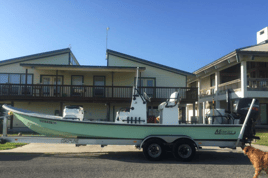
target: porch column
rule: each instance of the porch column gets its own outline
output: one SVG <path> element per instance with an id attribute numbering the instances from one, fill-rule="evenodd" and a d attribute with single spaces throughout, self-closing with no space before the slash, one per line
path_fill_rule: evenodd
<path id="1" fill-rule="evenodd" d="M 203 124 L 205 124 L 205 107 L 206 103 L 204 101 L 203 103 Z"/>
<path id="2" fill-rule="evenodd" d="M 56 70 L 56 98 L 58 94 L 58 70 Z"/>
<path id="3" fill-rule="evenodd" d="M 201 81 L 199 77 L 198 82 L 198 97 L 199 99 L 200 91 L 200 86 L 202 85 L 200 83 Z"/>
<path id="4" fill-rule="evenodd" d="M 218 86 L 220 83 L 220 72 L 218 71 L 216 72 L 215 73 L 215 87 L 214 92 L 216 96 L 218 93 Z"/>
<path id="5" fill-rule="evenodd" d="M 244 98 L 247 97 L 247 93 L 246 95 L 247 89 L 247 62 L 245 61 L 241 61 L 241 90 L 242 96 L 240 97 Z"/>
<path id="6" fill-rule="evenodd" d="M 220 101 L 218 99 L 219 89 L 218 85 L 220 84 L 220 73 L 218 70 L 215 74 L 215 96 L 214 100 L 216 103 L 215 108 L 220 108 Z"/>
<path id="7" fill-rule="evenodd" d="M 139 83 L 140 87 L 140 94 L 141 92 L 141 71 L 140 74 L 137 80 L 140 79 L 140 85 Z"/>
<path id="8" fill-rule="evenodd" d="M 109 121 L 110 119 L 110 103 L 106 103 L 105 106 L 106 104 L 106 121 Z"/>
<path id="9" fill-rule="evenodd" d="M 59 115 L 62 116 L 63 116 L 63 102 L 60 102 L 60 108 L 59 113 L 60 111 Z"/>
<path id="10" fill-rule="evenodd" d="M 27 83 L 28 73 L 28 69 L 26 69 L 25 80 L 25 95 L 27 95 Z"/>
<path id="11" fill-rule="evenodd" d="M 195 101 L 193 104 L 193 116 L 195 119 Z"/>
<path id="12" fill-rule="evenodd" d="M 199 123 L 202 123 L 202 103 L 198 102 L 198 111 Z"/>
<path id="13" fill-rule="evenodd" d="M 113 99 L 114 87 L 114 80 L 113 82 L 114 78 L 114 72 L 112 72 L 112 97 Z"/>

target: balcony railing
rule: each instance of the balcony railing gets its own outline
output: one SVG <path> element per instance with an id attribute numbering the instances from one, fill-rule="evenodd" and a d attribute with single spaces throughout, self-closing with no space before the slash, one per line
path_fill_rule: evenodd
<path id="1" fill-rule="evenodd" d="M 204 97 L 214 95 L 215 91 L 214 93 L 215 89 L 215 86 L 212 86 L 212 87 L 200 89 L 200 95 L 199 93 L 200 97 Z"/>
<path id="2" fill-rule="evenodd" d="M 248 88 L 247 86 L 248 91 L 267 91 L 268 89 L 268 78 L 249 78 L 247 79 L 248 83 Z"/>
<path id="3" fill-rule="evenodd" d="M 232 91 L 240 91 L 241 89 L 241 79 L 237 79 L 235 80 L 234 80 L 220 84 L 218 86 L 218 94 L 226 94 L 226 90 L 228 90 L 228 89 Z"/>
<path id="4" fill-rule="evenodd" d="M 79 86 L 75 85 L 54 85 L 32 84 L 0 84 L 0 99 L 13 97 L 11 99 L 17 99 L 15 98 L 24 99 L 22 98 L 29 99 L 40 99 L 51 98 L 66 99 L 75 98 L 79 100 L 79 98 L 83 99 L 96 98 L 119 99 L 131 99 L 132 95 L 133 87 L 131 86 L 89 86 L 83 85 Z M 197 88 L 181 87 L 139 87 L 139 90 L 141 93 L 146 92 L 148 96 L 152 97 L 152 99 L 165 99 L 169 98 L 171 94 L 175 91 L 179 91 L 182 100 L 197 101 Z"/>

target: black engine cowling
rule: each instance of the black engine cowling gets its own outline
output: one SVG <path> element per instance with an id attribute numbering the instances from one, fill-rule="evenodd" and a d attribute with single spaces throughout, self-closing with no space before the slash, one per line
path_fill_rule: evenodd
<path id="1" fill-rule="evenodd" d="M 256 138 L 253 136 L 256 134 L 255 130 L 255 126 L 256 122 L 259 117 L 259 101 L 256 99 L 253 106 L 250 114 L 249 119 L 246 125 L 245 131 L 243 139 L 246 141 L 247 140 L 251 140 L 252 138 Z M 243 98 L 235 100 L 235 101 L 233 105 L 233 114 L 240 118 L 240 124 L 243 124 L 249 109 L 253 99 L 251 98 Z"/>

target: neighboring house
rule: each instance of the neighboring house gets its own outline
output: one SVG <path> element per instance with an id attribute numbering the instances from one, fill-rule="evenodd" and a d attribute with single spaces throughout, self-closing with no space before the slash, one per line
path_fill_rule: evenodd
<path id="1" fill-rule="evenodd" d="M 227 109 L 226 98 L 226 91 L 230 90 L 231 102 L 238 98 L 257 98 L 260 102 L 260 119 L 258 124 L 268 124 L 268 27 L 267 27 L 257 32 L 257 45 L 237 49 L 215 61 L 195 71 L 195 77 L 188 78 L 188 86 L 198 87 L 198 102 L 196 106 L 197 114 L 201 123 L 204 118 L 206 109 L 210 108 L 211 110 L 213 99 L 215 102 L 215 107 L 220 108 Z M 189 103 L 187 113 L 187 120 L 191 120 L 193 106 Z"/>
<path id="2" fill-rule="evenodd" d="M 133 87 L 136 80 L 136 75 L 137 67 L 139 67 L 139 74 L 138 84 L 140 92 L 146 92 L 151 98 L 152 102 L 148 104 L 148 116 L 158 116 L 158 112 L 157 108 L 159 104 L 169 98 L 172 92 L 179 91 L 181 99 L 181 120 L 185 122 L 185 108 L 187 103 L 195 103 L 197 100 L 197 88 L 186 88 L 187 77 L 192 76 L 193 74 L 138 58 L 107 49 L 107 66 L 96 66 L 80 65 L 71 51 L 68 47 L 67 49 L 53 51 L 12 59 L 0 61 L 0 96 L 1 104 L 9 104 L 16 107 L 42 113 L 56 115 L 62 115 L 63 110 L 66 105 L 83 105 L 85 112 L 85 119 L 90 120 L 115 121 L 116 112 L 121 108 L 130 106 Z M 9 127 L 16 129 L 25 129 L 25 125 L 15 118 L 9 123 Z"/>

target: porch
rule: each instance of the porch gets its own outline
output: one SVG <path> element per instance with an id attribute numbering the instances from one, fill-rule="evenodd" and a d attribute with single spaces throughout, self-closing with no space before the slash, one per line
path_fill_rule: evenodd
<path id="1" fill-rule="evenodd" d="M 56 85 L 34 84 L 0 84 L 0 100 L 11 100 L 40 101 L 76 101 L 99 102 L 130 102 L 131 100 L 133 88 L 132 86 L 107 86 L 85 85 Z M 197 88 L 189 87 L 139 87 L 140 93 L 146 92 L 151 98 L 152 102 L 160 102 L 164 101 L 169 98 L 172 93 L 176 91 L 179 91 L 181 99 L 181 103 L 192 103 L 198 100 L 198 92 Z"/>

